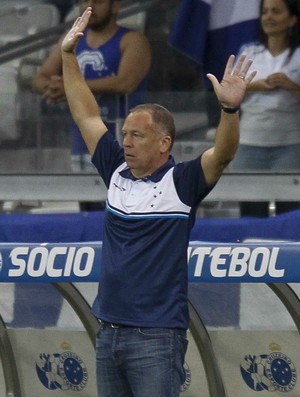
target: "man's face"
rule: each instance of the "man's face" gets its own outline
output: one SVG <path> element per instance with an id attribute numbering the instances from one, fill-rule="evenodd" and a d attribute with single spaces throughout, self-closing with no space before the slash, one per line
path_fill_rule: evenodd
<path id="1" fill-rule="evenodd" d="M 168 157 L 168 149 L 170 142 L 170 137 L 160 134 L 153 123 L 151 115 L 146 111 L 130 113 L 124 122 L 123 131 L 123 144 L 126 162 L 135 177 L 139 178 L 150 175 L 164 163 Z"/>
<path id="2" fill-rule="evenodd" d="M 80 10 L 81 15 L 87 7 L 92 7 L 92 14 L 90 18 L 89 24 L 88 26 L 93 30 L 101 30 L 105 28 L 110 22 L 114 18 L 118 11 L 118 1 L 106 0 L 79 0 Z"/>

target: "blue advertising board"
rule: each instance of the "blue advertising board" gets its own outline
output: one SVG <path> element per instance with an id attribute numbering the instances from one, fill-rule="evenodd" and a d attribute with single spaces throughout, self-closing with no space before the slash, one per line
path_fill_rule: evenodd
<path id="1" fill-rule="evenodd" d="M 242 282 L 249 283 L 295 283 L 300 282 L 300 243 L 265 243 L 261 244 L 253 243 L 248 244 L 240 243 L 235 244 L 227 243 L 211 243 L 194 241 L 190 243 L 187 253 L 188 263 L 188 282 L 231 282 L 238 283 Z M 35 244 L 27 243 L 21 244 L 8 243 L 0 244 L 0 282 L 12 282 L 16 283 L 29 282 L 100 282 L 101 253 L 102 247 L 102 242 L 85 242 L 83 243 L 49 243 Z"/>

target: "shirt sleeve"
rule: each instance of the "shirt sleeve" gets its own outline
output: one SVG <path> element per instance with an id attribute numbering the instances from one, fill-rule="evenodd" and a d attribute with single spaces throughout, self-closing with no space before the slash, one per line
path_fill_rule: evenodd
<path id="1" fill-rule="evenodd" d="M 294 53 L 290 61 L 286 66 L 286 71 L 287 75 L 294 83 L 299 84 L 300 84 L 300 70 L 299 66 L 300 62 L 300 48 L 297 48 L 294 52 Z"/>
<path id="2" fill-rule="evenodd" d="M 199 204 L 210 192 L 214 186 L 208 186 L 205 180 L 204 174 L 201 165 L 201 156 L 193 160 L 180 163 L 175 166 L 174 171 L 174 182 L 178 195 L 182 202 L 189 206 L 193 207 Z"/>
<path id="3" fill-rule="evenodd" d="M 108 189 L 110 180 L 113 173 L 118 166 L 124 162 L 124 153 L 122 148 L 119 144 L 117 140 L 116 141 L 110 132 L 106 132 L 99 141 L 92 157 L 92 163 L 94 164 Z"/>

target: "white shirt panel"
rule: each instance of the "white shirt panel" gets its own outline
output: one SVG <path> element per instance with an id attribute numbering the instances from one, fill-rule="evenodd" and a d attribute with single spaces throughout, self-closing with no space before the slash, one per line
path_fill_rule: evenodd
<path id="1" fill-rule="evenodd" d="M 182 202 L 179 198 L 173 180 L 173 168 L 170 169 L 159 182 L 154 182 L 149 179 L 141 179 L 133 180 L 129 178 L 125 178 L 120 175 L 120 172 L 128 166 L 124 162 L 113 174 L 108 192 L 108 205 L 115 210 L 125 214 L 146 215 L 151 216 L 159 213 L 161 216 L 181 213 L 186 217 L 189 213 L 191 208 Z"/>

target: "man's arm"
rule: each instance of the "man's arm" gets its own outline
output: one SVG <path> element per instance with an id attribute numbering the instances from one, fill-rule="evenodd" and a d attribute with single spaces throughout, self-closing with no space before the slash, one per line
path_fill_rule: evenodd
<path id="1" fill-rule="evenodd" d="M 119 65 L 117 74 L 115 76 L 105 77 L 100 79 L 90 80 L 87 83 L 94 94 L 103 93 L 112 93 L 127 94 L 133 92 L 149 72 L 151 64 L 151 53 L 150 46 L 147 39 L 141 32 L 135 31 L 131 31 L 124 35 L 121 41 L 121 60 Z"/>
<path id="2" fill-rule="evenodd" d="M 32 90 L 37 93 L 41 94 L 51 102 L 58 102 L 66 100 L 62 78 L 62 66 L 61 45 L 64 37 L 62 37 L 56 45 L 52 49 L 49 55 L 40 67 L 37 72 L 33 79 L 32 84 Z"/>
<path id="3" fill-rule="evenodd" d="M 79 19 L 77 19 L 70 30 L 65 37 L 62 43 L 61 50 L 62 61 L 63 67 L 64 85 L 67 100 L 74 120 L 79 128 L 91 155 L 93 154 L 99 140 L 107 130 L 107 128 L 100 117 L 98 105 L 92 93 L 82 75 L 78 64 L 75 52 L 75 48 L 87 25 L 91 14 L 91 7 L 88 7 Z"/>
<path id="4" fill-rule="evenodd" d="M 239 139 L 239 110 L 231 114 L 221 109 L 221 115 L 219 124 L 216 133 L 214 147 L 205 151 L 201 157 L 201 163 L 207 184 L 212 185 L 218 180 L 226 166 L 230 163 L 234 156 L 238 147 Z M 239 107 L 245 95 L 247 87 L 254 77 L 257 71 L 252 72 L 247 78 L 247 74 L 252 62 L 251 60 L 246 61 L 245 56 L 241 56 L 237 63 L 235 68 L 233 69 L 234 60 L 235 56 L 231 55 L 227 63 L 222 81 L 219 83 L 215 76 L 208 74 L 207 77 L 211 80 L 216 95 L 221 106 L 228 109 L 240 108 Z"/>

